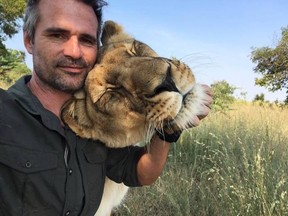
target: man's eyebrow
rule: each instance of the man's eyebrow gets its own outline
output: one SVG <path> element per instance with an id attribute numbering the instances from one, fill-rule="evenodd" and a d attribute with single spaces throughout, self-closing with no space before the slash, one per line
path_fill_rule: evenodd
<path id="1" fill-rule="evenodd" d="M 52 28 L 48 28 L 43 31 L 46 33 L 69 33 L 69 31 L 64 29 L 55 27 L 50 27 Z"/>

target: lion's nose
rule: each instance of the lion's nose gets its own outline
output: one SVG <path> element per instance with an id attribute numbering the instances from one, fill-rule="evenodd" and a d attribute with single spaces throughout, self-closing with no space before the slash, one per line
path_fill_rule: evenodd
<path id="1" fill-rule="evenodd" d="M 172 78 L 171 73 L 171 65 L 169 65 L 167 69 L 166 77 L 164 81 L 157 87 L 156 86 L 155 92 L 154 90 L 155 95 L 165 91 L 170 91 L 179 92 L 179 91 L 176 86 L 175 83 Z"/>

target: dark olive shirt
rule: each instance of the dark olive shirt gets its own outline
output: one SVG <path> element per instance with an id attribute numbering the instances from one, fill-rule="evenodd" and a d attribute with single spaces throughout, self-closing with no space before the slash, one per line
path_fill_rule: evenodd
<path id="1" fill-rule="evenodd" d="M 78 215 L 85 216 L 94 215 L 100 203 L 106 176 L 117 182 L 123 182 L 129 186 L 139 186 L 136 169 L 137 163 L 144 149 L 134 147 L 119 149 L 108 149 L 99 141 L 78 138 L 68 127 L 62 127 L 60 122 L 54 114 L 44 108 L 37 98 L 31 93 L 26 84 L 31 76 L 27 76 L 17 81 L 8 91 L 0 90 L 0 216 L 74 216 Z"/>

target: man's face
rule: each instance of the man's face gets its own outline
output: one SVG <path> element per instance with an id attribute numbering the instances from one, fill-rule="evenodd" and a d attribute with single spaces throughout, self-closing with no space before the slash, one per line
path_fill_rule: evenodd
<path id="1" fill-rule="evenodd" d="M 25 45 L 29 53 L 33 55 L 34 72 L 44 84 L 49 86 L 55 89 L 71 93 L 77 89 L 81 88 L 88 73 L 92 68 L 96 60 L 97 50 L 97 34 L 98 22 L 95 14 L 92 8 L 79 1 L 73 0 L 42 0 L 39 4 L 39 12 L 40 16 L 36 26 L 34 41 L 31 41 L 25 33 L 24 36 Z"/>

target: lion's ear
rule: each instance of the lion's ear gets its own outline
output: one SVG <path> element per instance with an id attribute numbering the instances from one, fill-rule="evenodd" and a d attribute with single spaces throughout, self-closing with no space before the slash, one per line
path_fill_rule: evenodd
<path id="1" fill-rule="evenodd" d="M 135 51 L 137 54 L 137 56 L 150 57 L 159 57 L 157 53 L 150 47 L 146 44 L 139 41 L 135 40 L 133 44 L 133 47 Z"/>
<path id="2" fill-rule="evenodd" d="M 121 34 L 123 32 L 123 28 L 119 25 L 113 21 L 109 20 L 105 22 L 103 28 L 101 40 L 102 44 L 107 44 L 109 39 L 110 38 L 115 35 Z"/>

